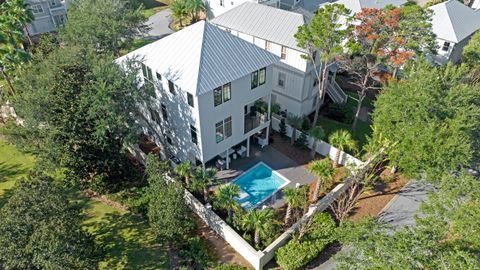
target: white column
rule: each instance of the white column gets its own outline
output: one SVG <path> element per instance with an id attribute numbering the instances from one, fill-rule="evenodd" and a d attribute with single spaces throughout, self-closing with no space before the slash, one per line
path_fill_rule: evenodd
<path id="1" fill-rule="evenodd" d="M 247 148 L 246 157 L 249 157 L 250 155 L 250 137 L 248 137 L 247 140 Z"/>
<path id="2" fill-rule="evenodd" d="M 205 162 L 202 162 L 202 168 L 205 173 L 206 169 Z"/>
<path id="3" fill-rule="evenodd" d="M 269 138 L 270 126 L 269 124 L 266 128 L 266 145 L 270 144 L 269 143 Z"/>
<path id="4" fill-rule="evenodd" d="M 271 98 L 272 94 L 270 92 L 268 100 L 268 109 L 267 114 L 268 120 L 272 121 L 271 120 Z"/>

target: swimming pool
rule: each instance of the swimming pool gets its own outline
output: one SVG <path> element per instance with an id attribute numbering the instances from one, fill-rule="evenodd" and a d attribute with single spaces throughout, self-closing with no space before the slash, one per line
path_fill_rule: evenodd
<path id="1" fill-rule="evenodd" d="M 267 199 L 290 182 L 285 178 L 273 170 L 263 162 L 260 162 L 237 178 L 232 182 L 240 187 L 240 196 L 235 199 L 244 209 L 254 208 L 255 207 Z"/>

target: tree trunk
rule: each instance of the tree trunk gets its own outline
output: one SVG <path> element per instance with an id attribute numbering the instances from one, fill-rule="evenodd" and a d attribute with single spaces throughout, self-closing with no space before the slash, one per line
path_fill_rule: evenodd
<path id="1" fill-rule="evenodd" d="M 186 176 L 185 177 L 185 181 L 186 187 L 189 187 L 190 185 L 190 180 L 188 175 Z"/>
<path id="2" fill-rule="evenodd" d="M 315 157 L 317 144 L 317 140 L 315 139 L 313 139 L 312 146 L 310 154 L 311 159 L 314 159 Z"/>
<path id="3" fill-rule="evenodd" d="M 12 83 L 9 76 L 8 75 L 5 71 L 6 70 L 2 70 L 2 74 L 8 85 L 11 93 L 13 97 L 14 95 L 15 97 L 15 91 Z"/>
<path id="4" fill-rule="evenodd" d="M 318 78 L 321 76 L 317 76 L 317 78 L 319 81 L 319 100 L 318 100 L 315 112 L 314 119 L 312 125 L 312 127 L 316 126 L 317 122 L 318 122 L 319 112 L 322 102 L 323 104 L 325 93 L 325 89 L 326 81 L 325 77 L 328 70 L 328 62 L 324 62 L 323 64 L 324 66 L 322 72 L 321 78 Z"/>
<path id="5" fill-rule="evenodd" d="M 362 101 L 359 99 L 356 110 L 354 119 L 352 125 L 352 131 L 355 132 L 361 109 Z"/>
<path id="6" fill-rule="evenodd" d="M 260 243 L 260 234 L 258 229 L 256 229 L 254 233 L 254 242 L 256 247 L 258 248 Z"/>
<path id="7" fill-rule="evenodd" d="M 204 196 L 204 201 L 207 202 L 208 200 L 208 188 L 206 185 L 203 190 Z"/>
<path id="8" fill-rule="evenodd" d="M 314 193 L 313 194 L 313 198 L 315 202 L 318 198 L 319 193 L 321 184 L 321 180 L 319 176 L 317 180 L 318 181 L 316 181 Z"/>
<path id="9" fill-rule="evenodd" d="M 393 174 L 395 174 L 397 170 L 397 166 L 395 165 L 393 165 L 390 172 Z"/>
<path id="10" fill-rule="evenodd" d="M 292 212 L 292 208 L 290 202 L 287 207 L 285 218 L 285 224 L 288 225 L 291 217 Z"/>
<path id="11" fill-rule="evenodd" d="M 233 216 L 233 212 L 232 207 L 228 207 L 227 211 L 228 215 L 228 218 L 231 222 Z"/>
<path id="12" fill-rule="evenodd" d="M 292 126 L 291 125 L 292 130 L 291 139 L 291 145 L 294 145 L 295 141 L 296 133 L 296 128 Z"/>
<path id="13" fill-rule="evenodd" d="M 334 167 L 338 167 L 339 165 L 340 156 L 342 151 L 341 150 L 337 148 L 337 149 L 334 161 L 333 160 L 333 165 Z"/>
<path id="14" fill-rule="evenodd" d="M 33 43 L 30 36 L 30 33 L 29 33 L 27 25 L 24 25 L 24 29 L 28 40 L 30 46 L 32 47 L 33 45 Z"/>

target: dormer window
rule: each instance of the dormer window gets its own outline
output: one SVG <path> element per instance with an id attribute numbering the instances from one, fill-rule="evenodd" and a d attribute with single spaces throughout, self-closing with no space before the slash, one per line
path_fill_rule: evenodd
<path id="1" fill-rule="evenodd" d="M 450 42 L 444 42 L 443 47 L 442 45 L 442 50 L 446 52 L 448 52 L 450 47 Z"/>

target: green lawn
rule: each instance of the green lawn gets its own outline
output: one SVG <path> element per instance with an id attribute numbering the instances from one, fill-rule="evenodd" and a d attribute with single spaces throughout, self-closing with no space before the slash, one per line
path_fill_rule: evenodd
<path id="1" fill-rule="evenodd" d="M 76 191 L 72 193 L 72 200 L 79 200 L 84 206 L 86 218 L 84 222 L 86 230 L 90 232 L 94 235 L 97 242 L 102 245 L 106 253 L 105 259 L 100 264 L 100 269 L 166 269 L 168 265 L 168 261 L 164 247 L 156 241 L 151 229 L 144 218 L 119 210 L 98 201 L 89 199 L 80 194 L 80 192 Z M 4 141 L 0 140 L 0 207 L 7 201 L 15 181 L 25 175 L 29 169 L 33 167 L 35 161 L 34 157 L 19 152 L 14 146 L 6 144 Z"/>
<path id="2" fill-rule="evenodd" d="M 144 6 L 144 8 L 143 15 L 148 18 L 149 17 L 160 11 L 165 9 L 168 8 L 171 2 L 170 0 L 142 0 L 140 1 Z"/>

